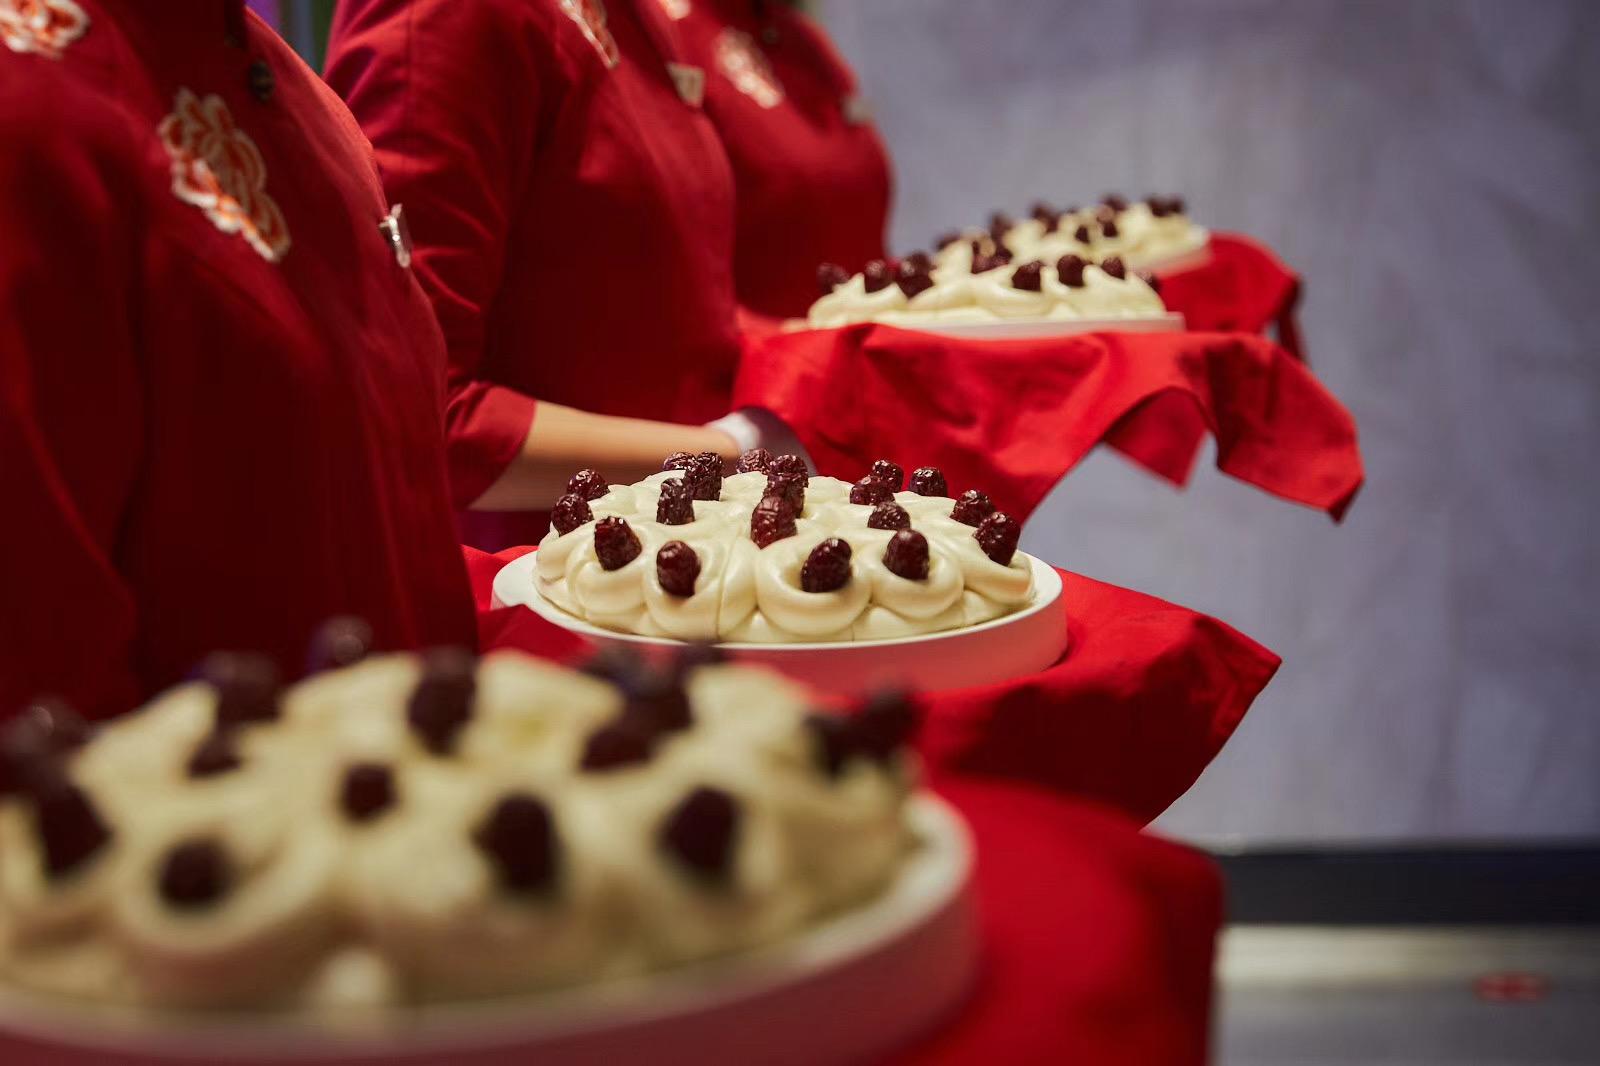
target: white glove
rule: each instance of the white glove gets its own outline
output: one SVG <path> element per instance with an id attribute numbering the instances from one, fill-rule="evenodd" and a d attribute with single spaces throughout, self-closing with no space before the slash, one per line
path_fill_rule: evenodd
<path id="1" fill-rule="evenodd" d="M 815 472 L 815 467 L 807 451 L 787 424 L 770 410 L 758 407 L 744 407 L 706 424 L 706 428 L 717 430 L 732 438 L 742 453 L 757 448 L 765 448 L 774 455 L 795 454 L 805 461 L 808 470 Z"/>

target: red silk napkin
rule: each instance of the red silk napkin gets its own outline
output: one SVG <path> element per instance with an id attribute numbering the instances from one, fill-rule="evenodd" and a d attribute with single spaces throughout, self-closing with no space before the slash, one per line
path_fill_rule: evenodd
<path id="1" fill-rule="evenodd" d="M 1198 852 L 1137 832 L 1118 815 L 1035 790 L 968 779 L 946 781 L 938 790 L 965 815 L 976 843 L 976 891 L 986 960 L 971 999 L 957 1017 L 889 1061 L 898 1066 L 991 1066 L 995 1064 L 1078 1063 L 1099 1066 L 1187 1066 L 1207 1061 L 1214 944 L 1222 915 L 1220 879 L 1213 863 Z"/>
<path id="2" fill-rule="evenodd" d="M 1013 779 L 1099 801 L 1146 823 L 1186 791 L 1217 753 L 1281 663 L 1276 655 L 1222 622 L 1158 599 L 1063 571 L 1070 643 L 1063 661 L 1043 672 L 1004 683 L 925 696 L 926 717 L 918 744 L 933 779 L 964 772 Z M 533 549 L 519 547 L 492 556 L 467 547 L 468 566 L 479 607 L 481 645 L 485 651 L 506 646 L 557 659 L 569 659 L 583 651 L 587 643 L 522 607 L 491 609 L 491 584 L 500 567 Z"/>
<path id="3" fill-rule="evenodd" d="M 1237 331 L 1262 335 L 1271 327 L 1280 346 L 1297 360 L 1306 361 L 1296 313 L 1303 281 L 1263 245 L 1245 237 L 1229 234 L 1213 234 L 1210 259 L 1202 265 L 1162 275 L 1162 298 L 1170 310 L 1183 312 L 1189 331 Z M 1208 426 L 1197 406 L 1175 394 L 1151 401 L 1119 423 L 1107 437 L 1107 443 L 1149 470 L 1179 486 L 1186 484 Z"/>
<path id="4" fill-rule="evenodd" d="M 1161 272 L 1161 297 L 1169 310 L 1183 312 L 1188 329 L 1196 331 L 1238 331 L 1259 334 L 1274 326 L 1279 343 L 1294 356 L 1303 359 L 1295 313 L 1302 290 L 1302 280 L 1265 246 L 1249 238 L 1234 234 L 1214 233 L 1211 240 L 1209 262 L 1172 273 Z"/>
<path id="5" fill-rule="evenodd" d="M 1002 509 L 1022 518 L 1098 443 L 1115 432 L 1134 434 L 1142 419 L 1162 419 L 1179 407 L 1194 414 L 1218 440 L 1217 465 L 1224 472 L 1272 493 L 1341 517 L 1364 479 L 1353 417 L 1298 361 L 1264 338 L 1238 333 L 1094 333 L 1042 340 L 970 341 L 870 324 L 837 329 L 780 333 L 749 340 L 735 388 L 735 406 L 767 406 L 794 427 L 821 472 L 855 480 L 878 458 L 891 458 L 908 468 L 928 464 L 943 468 L 953 492 L 982 487 Z M 1132 451 L 1157 472 L 1181 481 L 1193 453 L 1179 447 L 1164 456 L 1161 444 Z"/>

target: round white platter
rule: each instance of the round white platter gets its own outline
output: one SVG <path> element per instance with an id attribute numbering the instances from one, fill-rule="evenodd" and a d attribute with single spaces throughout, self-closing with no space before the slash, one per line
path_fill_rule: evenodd
<path id="1" fill-rule="evenodd" d="M 736 661 L 765 665 L 820 690 L 856 697 L 893 687 L 937 691 L 995 683 L 1037 672 L 1057 662 L 1067 649 L 1066 612 L 1060 575 L 1053 567 L 1023 553 L 1033 570 L 1035 597 L 1031 604 L 1012 614 L 973 626 L 911 637 L 867 641 L 781 644 L 726 642 L 716 645 Z M 601 645 L 622 645 L 650 658 L 665 658 L 684 646 L 682 641 L 623 633 L 594 626 L 546 600 L 537 588 L 535 551 L 502 567 L 493 584 L 494 599 L 502 606 L 525 606 L 549 621 Z"/>
<path id="2" fill-rule="evenodd" d="M 783 943 L 642 976 L 498 1000 L 348 1016 L 178 1014 L 102 1007 L 0 987 L 0 1062 L 57 1066 L 153 1066 L 157 1064 L 278 1063 L 300 1066 L 580 1066 L 640 1062 L 669 1066 L 759 1061 L 767 1066 L 819 1066 L 868 1061 L 934 1027 L 962 1003 L 976 970 L 978 938 L 971 892 L 972 846 L 961 817 L 934 796 L 914 797 L 908 811 L 918 846 L 885 892 L 867 905 L 835 916 Z"/>
<path id="3" fill-rule="evenodd" d="M 1045 339 L 1097 332 L 1181 332 L 1185 327 L 1184 316 L 1174 311 L 1160 315 L 1132 318 L 1032 319 L 1022 318 L 980 322 L 931 322 L 896 327 L 914 331 L 955 338 L 972 340 Z"/>

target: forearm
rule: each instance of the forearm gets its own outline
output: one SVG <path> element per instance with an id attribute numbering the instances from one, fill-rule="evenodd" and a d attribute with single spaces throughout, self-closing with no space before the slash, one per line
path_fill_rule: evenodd
<path id="1" fill-rule="evenodd" d="M 590 413 L 547 402 L 540 402 L 521 450 L 493 484 L 471 506 L 477 510 L 547 510 L 564 491 L 569 477 L 581 468 L 595 468 L 611 482 L 631 483 L 658 471 L 664 458 L 674 452 L 715 452 L 732 462 L 740 452 L 732 437 L 710 428 Z"/>

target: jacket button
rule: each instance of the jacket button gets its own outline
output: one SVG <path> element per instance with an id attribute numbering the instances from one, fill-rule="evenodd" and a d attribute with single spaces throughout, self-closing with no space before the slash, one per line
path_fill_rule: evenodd
<path id="1" fill-rule="evenodd" d="M 248 72 L 248 83 L 251 94 L 259 101 L 266 102 L 272 97 L 275 85 L 275 78 L 269 65 L 263 60 L 258 59 L 251 63 Z"/>

